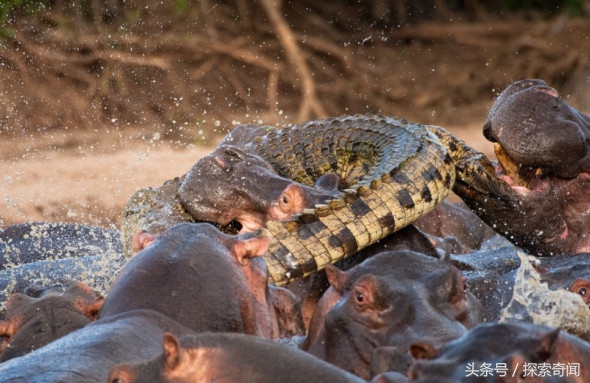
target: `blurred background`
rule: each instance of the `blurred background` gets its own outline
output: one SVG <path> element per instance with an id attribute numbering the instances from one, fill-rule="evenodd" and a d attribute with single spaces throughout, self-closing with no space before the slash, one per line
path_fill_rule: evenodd
<path id="1" fill-rule="evenodd" d="M 584 112 L 590 112 L 590 2 L 582 0 L 377 0 L 373 1 L 183 0 L 161 1 L 133 0 L 0 0 L 0 227 L 27 221 L 65 221 L 117 228 L 122 208 L 133 190 L 161 185 L 165 180 L 184 174 L 197 159 L 211 151 L 222 136 L 239 123 L 260 123 L 279 127 L 312 119 L 356 113 L 377 113 L 400 116 L 412 121 L 443 126 L 489 156 L 494 155 L 481 133 L 481 126 L 494 99 L 510 83 L 525 78 L 541 78 L 559 91 L 566 102 Z"/>

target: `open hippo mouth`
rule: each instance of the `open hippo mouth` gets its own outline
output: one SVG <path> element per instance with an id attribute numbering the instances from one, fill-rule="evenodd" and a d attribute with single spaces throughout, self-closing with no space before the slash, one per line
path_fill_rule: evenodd
<path id="1" fill-rule="evenodd" d="M 541 167 L 527 166 L 514 160 L 510 156 L 499 143 L 495 142 L 494 145 L 494 151 L 498 161 L 495 165 L 496 176 L 503 181 L 508 184 L 511 188 L 517 192 L 531 191 L 537 187 L 543 178 L 551 173 L 550 169 Z"/>
<path id="2" fill-rule="evenodd" d="M 590 117 L 569 106 L 554 88 L 548 87 L 544 81 L 534 79 L 520 81 L 511 85 L 500 94 L 491 109 L 484 126 L 484 136 L 494 144 L 494 150 L 500 165 L 496 169 L 498 177 L 511 186 L 515 191 L 532 190 L 539 186 L 546 177 L 570 179 L 583 172 L 590 170 Z"/>
<path id="3" fill-rule="evenodd" d="M 479 217 L 512 242 L 531 254 L 548 256 L 590 251 L 590 117 L 569 106 L 554 88 L 548 87 L 544 81 L 532 79 L 516 82 L 504 90 L 497 98 L 489 113 L 483 129 L 484 136 L 493 143 L 498 162 L 494 167 L 497 178 L 511 188 L 512 193 L 505 192 L 505 198 L 490 198 L 482 193 L 462 189 L 461 185 L 454 187 L 457 193 Z"/>

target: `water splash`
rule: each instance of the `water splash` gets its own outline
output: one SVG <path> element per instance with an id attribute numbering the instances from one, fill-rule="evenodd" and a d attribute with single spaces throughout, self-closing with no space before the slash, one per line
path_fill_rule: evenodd
<path id="1" fill-rule="evenodd" d="M 587 339 L 590 334 L 590 309 L 579 295 L 564 289 L 550 290 L 546 282 L 541 282 L 541 275 L 534 269 L 533 264 L 537 261 L 535 257 L 526 254 L 519 250 L 517 253 L 521 262 L 515 278 L 513 296 L 506 308 L 502 310 L 500 321 L 527 321 L 561 328 L 573 334 Z"/>
<path id="2" fill-rule="evenodd" d="M 100 295 L 106 295 L 110 288 L 113 280 L 125 261 L 122 252 L 122 243 L 118 232 L 95 227 L 63 223 L 32 223 L 12 226 L 0 231 L 0 316 L 2 315 L 6 301 L 12 292 L 23 292 L 26 287 L 32 284 L 43 286 L 67 286 L 77 281 L 85 283 Z"/>

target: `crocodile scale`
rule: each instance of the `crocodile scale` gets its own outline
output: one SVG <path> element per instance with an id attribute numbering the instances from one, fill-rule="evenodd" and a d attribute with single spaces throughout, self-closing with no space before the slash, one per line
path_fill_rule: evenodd
<path id="1" fill-rule="evenodd" d="M 439 127 L 416 124 L 398 118 L 373 115 L 354 115 L 314 121 L 281 129 L 269 128 L 266 135 L 257 137 L 241 147 L 245 150 L 256 154 L 268 161 L 281 176 L 306 184 L 311 185 L 323 174 L 333 172 L 340 176 L 345 186 L 342 197 L 327 202 L 284 221 L 269 221 L 261 233 L 271 242 L 265 255 L 271 282 L 280 285 L 311 274 L 331 263 L 347 257 L 417 220 L 431 211 L 446 197 L 453 187 L 456 176 L 456 160 L 464 157 L 462 153 L 471 149 Z M 450 151 L 449 142 L 454 147 Z"/>

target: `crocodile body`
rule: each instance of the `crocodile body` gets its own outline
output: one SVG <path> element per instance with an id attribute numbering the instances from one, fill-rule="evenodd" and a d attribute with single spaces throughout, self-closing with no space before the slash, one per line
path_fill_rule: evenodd
<path id="1" fill-rule="evenodd" d="M 257 154 L 270 163 L 280 175 L 308 185 L 327 172 L 334 172 L 340 176 L 345 186 L 342 198 L 331 200 L 284 221 L 269 221 L 261 233 L 271 241 L 265 256 L 271 281 L 278 285 L 312 274 L 326 265 L 347 257 L 421 218 L 435 208 L 451 191 L 457 177 L 475 188 L 488 191 L 498 187 L 491 165 L 484 156 L 439 127 L 422 125 L 391 117 L 372 115 L 356 115 L 309 122 L 280 130 L 269 128 L 266 134 L 241 145 L 243 149 Z"/>
<path id="2" fill-rule="evenodd" d="M 269 271 L 269 281 L 278 285 L 312 274 L 326 265 L 347 257 L 421 218 L 435 208 L 455 186 L 461 185 L 493 198 L 503 198 L 512 194 L 512 190 L 496 178 L 492 166 L 485 156 L 471 148 L 442 128 L 411 123 L 399 118 L 374 115 L 354 115 L 314 121 L 281 129 L 256 125 L 243 125 L 228 134 L 223 143 L 233 145 L 263 158 L 282 176 L 307 185 L 313 185 L 318 178 L 329 172 L 336 173 L 340 178 L 341 198 L 335 198 L 284 221 L 268 221 L 261 233 L 271 241 L 265 256 Z M 195 221 L 183 208 L 177 192 L 185 177 L 166 182 L 161 188 L 139 190 L 130 199 L 125 209 L 122 226 L 125 256 L 132 256 L 133 234 L 142 229 L 157 235 L 178 222 Z"/>

